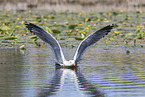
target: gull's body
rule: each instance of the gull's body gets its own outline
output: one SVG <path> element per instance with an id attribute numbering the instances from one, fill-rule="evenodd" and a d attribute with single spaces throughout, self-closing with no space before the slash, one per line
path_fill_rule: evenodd
<path id="1" fill-rule="evenodd" d="M 110 32 L 114 25 L 112 24 L 105 27 L 91 34 L 82 41 L 78 47 L 74 56 L 74 59 L 72 60 L 67 61 L 64 56 L 62 51 L 61 47 L 58 42 L 52 35 L 41 28 L 31 23 L 27 22 L 25 23 L 27 24 L 25 24 L 28 29 L 39 38 L 45 42 L 51 49 L 54 55 L 56 64 L 62 66 L 76 66 L 77 63 L 81 58 L 86 50 L 97 42 L 106 35 Z"/>

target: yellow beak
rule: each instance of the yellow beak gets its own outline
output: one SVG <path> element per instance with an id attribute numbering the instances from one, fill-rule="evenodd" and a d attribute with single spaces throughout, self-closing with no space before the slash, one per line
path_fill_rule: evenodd
<path id="1" fill-rule="evenodd" d="M 75 66 L 75 63 L 72 64 Z"/>

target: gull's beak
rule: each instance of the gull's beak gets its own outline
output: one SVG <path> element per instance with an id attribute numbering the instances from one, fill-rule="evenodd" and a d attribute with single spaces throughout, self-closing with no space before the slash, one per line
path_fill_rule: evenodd
<path id="1" fill-rule="evenodd" d="M 75 63 L 72 64 L 75 66 Z"/>

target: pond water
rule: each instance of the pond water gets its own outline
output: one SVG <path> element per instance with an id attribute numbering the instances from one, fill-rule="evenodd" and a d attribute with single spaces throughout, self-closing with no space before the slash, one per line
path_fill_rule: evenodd
<path id="1" fill-rule="evenodd" d="M 86 58 L 78 64 L 79 65 L 78 69 L 72 70 L 74 69 L 55 69 L 55 65 L 54 58 L 49 48 L 28 48 L 24 51 L 17 49 L 0 49 L 0 97 L 49 97 L 47 96 L 56 97 L 86 97 L 90 96 L 99 97 L 145 97 L 145 48 L 127 48 L 116 46 L 109 46 L 103 45 L 101 46 L 95 46 L 88 50 L 82 58 Z M 69 48 L 62 48 L 67 58 L 72 58 L 76 48 L 71 49 Z M 130 50 L 130 54 L 126 54 L 126 50 Z"/>
<path id="2" fill-rule="evenodd" d="M 144 10 L 145 5 L 145 1 L 143 0 L 125 0 L 115 0 L 117 1 L 111 0 L 79 0 L 47 0 L 0 0 L 0 9 L 5 9 L 18 10 L 35 9 L 35 10 L 37 9 L 42 10 L 57 11 L 60 9 L 64 11 L 72 11 L 70 12 L 76 11 L 80 11 L 84 10 L 89 12 L 92 11 L 108 11 L 108 9 L 115 9 L 122 8 L 124 10 L 129 11 L 133 11 L 137 9 L 141 9 Z"/>

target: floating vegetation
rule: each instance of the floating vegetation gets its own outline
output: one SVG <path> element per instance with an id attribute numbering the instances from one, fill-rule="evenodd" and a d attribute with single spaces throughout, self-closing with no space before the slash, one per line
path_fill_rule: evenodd
<path id="1" fill-rule="evenodd" d="M 130 54 L 130 51 L 128 50 L 126 50 L 126 54 Z"/>
<path id="2" fill-rule="evenodd" d="M 62 32 L 56 29 L 53 29 L 52 32 L 55 33 L 60 33 Z"/>
<path id="3" fill-rule="evenodd" d="M 111 9 L 105 12 L 89 12 L 89 13 L 84 11 L 80 12 L 64 12 L 60 10 L 59 11 L 61 12 L 49 12 L 45 10 L 22 10 L 24 11 L 18 10 L 14 11 L 9 9 L 5 10 L 1 10 L 0 13 L 0 46 L 3 47 L 18 47 L 21 49 L 27 45 L 32 46 L 31 44 L 35 44 L 37 46 L 41 46 L 42 44 L 37 37 L 28 32 L 28 31 L 25 26 L 25 21 L 31 22 L 40 26 L 46 30 L 48 32 L 54 35 L 55 38 L 62 43 L 66 44 L 71 42 L 74 47 L 75 45 L 80 42 L 75 42 L 75 40 L 78 41 L 82 40 L 90 34 L 99 29 L 109 24 L 116 23 L 115 27 L 109 35 L 100 43 L 99 44 L 121 45 L 128 46 L 134 46 L 143 47 L 144 44 L 145 46 L 145 22 L 144 15 L 145 17 L 145 12 L 140 10 L 137 10 L 133 12 L 125 12 L 125 10 L 119 9 L 113 10 Z M 69 40 L 70 37 L 73 40 Z M 65 42 L 68 40 L 70 42 Z"/>

